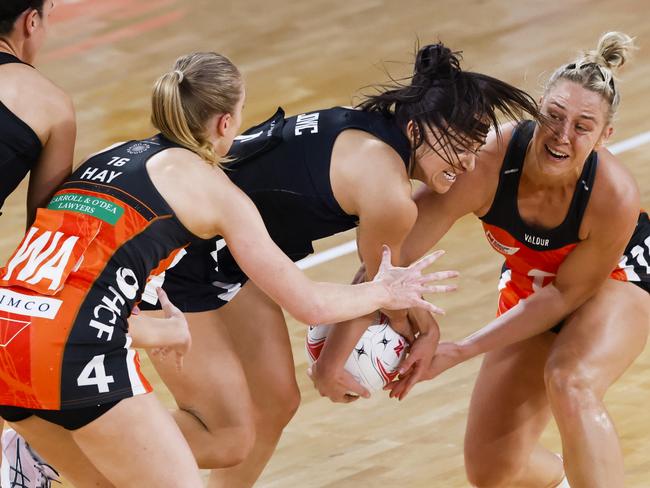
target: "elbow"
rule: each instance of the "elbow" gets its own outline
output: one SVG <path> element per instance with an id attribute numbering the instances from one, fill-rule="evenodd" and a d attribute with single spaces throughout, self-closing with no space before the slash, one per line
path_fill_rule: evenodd
<path id="1" fill-rule="evenodd" d="M 329 322 L 328 317 L 328 312 L 326 304 L 319 296 L 313 296 L 311 299 L 301 300 L 301 306 L 293 311 L 294 318 L 300 322 L 310 325 L 315 325 Z"/>
<path id="2" fill-rule="evenodd" d="M 300 316 L 296 316 L 296 319 L 306 324 L 310 325 L 314 325 L 326 323 L 330 322 L 325 306 L 321 303 L 314 303 L 302 310 Z"/>

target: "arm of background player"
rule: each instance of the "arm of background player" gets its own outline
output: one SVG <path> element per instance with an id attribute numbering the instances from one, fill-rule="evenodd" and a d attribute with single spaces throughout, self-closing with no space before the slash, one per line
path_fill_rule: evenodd
<path id="1" fill-rule="evenodd" d="M 51 128 L 39 159 L 35 166 L 30 173 L 27 200 L 26 224 L 29 228 L 35 217 L 37 208 L 46 206 L 54 193 L 72 171 L 76 133 L 76 126 L 74 110 L 71 100 L 68 95 L 56 88 L 58 92 L 52 99 L 52 107 L 48 107 L 47 111 L 55 120 Z"/>

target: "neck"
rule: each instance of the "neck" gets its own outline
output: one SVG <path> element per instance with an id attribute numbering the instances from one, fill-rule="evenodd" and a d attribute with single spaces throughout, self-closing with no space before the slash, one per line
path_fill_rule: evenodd
<path id="1" fill-rule="evenodd" d="M 11 54 L 24 61 L 21 50 L 16 44 L 9 39 L 4 37 L 0 37 L 0 51 L 5 52 Z"/>

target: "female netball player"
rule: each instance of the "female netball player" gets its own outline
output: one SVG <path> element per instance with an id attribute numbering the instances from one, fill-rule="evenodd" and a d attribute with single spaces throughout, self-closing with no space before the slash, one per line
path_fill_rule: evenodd
<path id="1" fill-rule="evenodd" d="M 414 256 L 437 241 L 458 217 L 471 211 L 481 218 L 488 242 L 506 258 L 500 283 L 498 318 L 459 344 L 441 343 L 427 376 L 432 377 L 457 363 L 487 351 L 473 392 L 465 441 L 465 458 L 468 477 L 473 486 L 556 486 L 564 478 L 562 460 L 538 445 L 539 437 L 553 414 L 562 438 L 565 473 L 572 487 L 620 487 L 624 485 L 623 459 L 615 428 L 602 401 L 604 394 L 641 352 L 647 339 L 650 314 L 650 248 L 650 224 L 647 213 L 639 212 L 639 190 L 626 168 L 603 145 L 612 133 L 612 119 L 619 105 L 620 93 L 614 73 L 626 61 L 633 42 L 627 35 L 613 32 L 602 36 L 596 49 L 557 69 L 548 81 L 540 109 L 551 120 L 548 127 L 529 122 L 503 128 L 503 142 L 492 136 L 481 154 L 474 173 L 465 175 L 446 196 L 427 193 L 418 199 L 419 219 L 405 246 L 405 256 Z M 403 399 L 411 385 L 407 374 L 392 387 L 392 395 Z"/>
<path id="2" fill-rule="evenodd" d="M 0 96 L 0 168 L 2 175 L 0 190 L 0 209 L 9 194 L 14 190 L 26 175 L 30 173 L 27 201 L 27 223 L 31 225 L 37 208 L 46 204 L 56 189 L 71 172 L 76 131 L 74 111 L 70 97 L 30 65 L 43 44 L 48 31 L 48 18 L 54 6 L 53 0 L 3 0 L 0 6 Z"/>
<path id="3" fill-rule="evenodd" d="M 286 118 L 281 110 L 265 122 L 246 131 L 234 145 L 226 174 L 255 202 L 274 241 L 294 261 L 313 253 L 312 241 L 357 226 L 359 252 L 371 280 L 379 266 L 381 244 L 386 242 L 397 256 L 402 242 L 416 219 L 416 208 L 411 198 L 410 176 L 443 193 L 453 184 L 458 174 L 473 168 L 476 149 L 481 145 L 499 109 L 514 117 L 523 110 L 535 113 L 536 105 L 525 93 L 492 77 L 460 70 L 459 57 L 442 44 L 423 46 L 417 54 L 413 78 L 402 86 L 383 87 L 356 109 L 337 107 Z M 153 362 L 180 406 L 174 414 L 203 468 L 234 467 L 212 472 L 211 486 L 252 486 L 269 459 L 284 428 L 300 404 L 286 322 L 279 305 L 248 278 L 234 261 L 227 238 L 188 250 L 188 254 L 166 272 L 163 286 L 172 299 L 187 315 L 194 343 L 181 373 L 153 357 Z M 365 393 L 352 379 L 348 390 Z M 288 277 L 277 275 L 278 280 L 286 281 Z"/>
<path id="4" fill-rule="evenodd" d="M 0 5 L 0 171 L 0 210 L 7 198 L 29 172 L 26 220 L 28 226 L 33 221 L 37 207 L 45 205 L 55 190 L 71 172 L 76 131 L 74 110 L 69 96 L 31 66 L 48 33 L 49 17 L 55 3 L 50 0 L 3 0 Z"/>
<path id="5" fill-rule="evenodd" d="M 217 164 L 227 152 L 239 128 L 244 97 L 243 81 L 235 65 L 216 53 L 198 53 L 180 58 L 173 71 L 162 76 L 154 88 L 152 121 L 162 134 L 146 140 L 123 142 L 87 159 L 57 192 L 45 209 L 39 209 L 34 223 L 0 275 L 0 324 L 4 345 L 0 353 L 0 415 L 78 486 L 152 486 L 202 487 L 196 462 L 175 421 L 150 392 L 151 388 L 139 370 L 139 358 L 132 348 L 126 319 L 142 295 L 148 275 L 169 265 L 179 250 L 193 242 L 222 234 L 242 267 L 266 293 L 304 321 L 346 319 L 383 307 L 396 310 L 407 306 L 434 307 L 420 297 L 424 292 L 448 290 L 448 286 L 430 287 L 425 283 L 454 273 L 422 276 L 420 271 L 436 259 L 435 254 L 408 268 L 392 268 L 387 247 L 375 281 L 355 286 L 311 282 L 271 241 L 253 203 L 227 178 Z M 62 451 L 58 440 L 69 433 L 85 458 L 77 459 Z M 137 322 L 158 320 L 137 316 Z"/>

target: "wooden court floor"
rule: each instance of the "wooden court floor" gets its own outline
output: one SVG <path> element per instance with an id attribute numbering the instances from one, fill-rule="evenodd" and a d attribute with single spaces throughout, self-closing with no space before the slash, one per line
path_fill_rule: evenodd
<path id="1" fill-rule="evenodd" d="M 195 50 L 214 50 L 227 55 L 240 67 L 246 79 L 248 95 L 244 125 L 253 125 L 282 105 L 288 114 L 352 102 L 360 87 L 386 80 L 385 67 L 395 76 L 408 74 L 416 39 L 423 43 L 441 40 L 464 53 L 464 67 L 497 76 L 539 95 L 541 82 L 555 66 L 570 59 L 579 48 L 592 48 L 602 31 L 621 30 L 637 37 L 640 50 L 625 71 L 621 85 L 623 96 L 613 143 L 650 131 L 648 83 L 650 76 L 650 7 L 645 0 L 571 0 L 542 2 L 535 0 L 385 0 L 237 0 L 58 0 L 48 46 L 38 62 L 38 67 L 72 95 L 77 108 L 79 129 L 76 160 L 113 142 L 152 134 L 148 119 L 150 88 L 156 76 L 169 68 L 176 56 Z M 416 388 L 405 402 L 398 403 L 382 396 L 344 406 L 331 404 L 317 395 L 305 374 L 304 327 L 291 319 L 290 330 L 303 402 L 257 486 L 266 488 L 295 487 L 361 488 L 375 486 L 418 487 L 466 487 L 461 449 L 469 396 L 480 361 L 476 359 Z M 434 298 L 448 311 L 441 324 L 444 339 L 461 338 L 494 317 L 499 260 L 484 240 L 476 218 L 464 218 L 439 245 L 450 252 L 439 265 L 462 270 L 461 290 L 452 296 Z M 650 423 L 646 409 L 650 398 L 650 354 L 647 350 L 609 392 L 606 400 L 621 436 L 626 462 L 628 487 L 650 487 Z M 0 256 L 4 261 L 22 234 L 26 184 L 7 201 L 1 218 Z M 620 154 L 635 175 L 642 190 L 643 205 L 650 208 L 650 167 L 646 159 L 650 142 Z M 307 271 L 313 279 L 347 282 L 357 267 L 356 258 L 350 255 Z M 560 450 L 558 432 L 550 425 L 542 439 L 549 448 Z M 324 249 L 353 238 L 350 233 L 319 242 L 316 248 Z M 155 380 L 158 394 L 170 405 L 172 400 L 161 383 Z"/>

